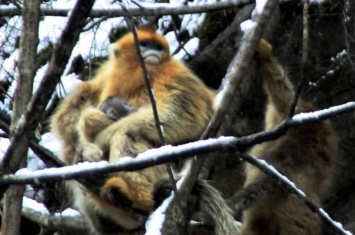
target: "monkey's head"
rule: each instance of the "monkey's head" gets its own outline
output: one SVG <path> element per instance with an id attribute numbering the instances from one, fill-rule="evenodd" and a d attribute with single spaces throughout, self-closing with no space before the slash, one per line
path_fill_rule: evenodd
<path id="1" fill-rule="evenodd" d="M 157 66 L 171 59 L 169 48 L 169 45 L 163 36 L 156 33 L 154 29 L 150 27 L 140 27 L 137 31 L 138 42 L 140 51 L 143 57 L 145 64 L 148 65 Z M 111 45 L 110 50 L 110 58 L 122 59 L 129 63 L 138 62 L 138 57 L 136 52 L 134 38 L 132 33 L 128 33 L 121 38 L 115 43 Z"/>

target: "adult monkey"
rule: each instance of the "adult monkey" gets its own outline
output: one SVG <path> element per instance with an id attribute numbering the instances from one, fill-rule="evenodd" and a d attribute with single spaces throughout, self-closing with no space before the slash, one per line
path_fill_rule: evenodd
<path id="1" fill-rule="evenodd" d="M 124 36 L 111 46 L 108 61 L 101 66 L 93 80 L 82 83 L 75 92 L 66 98 L 62 103 L 52 119 L 52 130 L 63 139 L 64 147 L 61 156 L 62 160 L 69 164 L 74 164 L 79 160 L 80 152 L 90 153 L 84 157 L 88 160 L 100 160 L 108 156 L 107 161 L 116 162 L 121 156 L 134 156 L 146 150 L 160 145 L 159 137 L 156 129 L 152 109 L 144 82 L 142 70 L 135 50 L 133 35 L 130 33 Z M 155 33 L 152 28 L 142 27 L 137 32 L 140 49 L 148 72 L 156 100 L 160 120 L 165 140 L 169 144 L 177 144 L 197 139 L 205 128 L 213 112 L 213 103 L 214 93 L 182 63 L 173 59 L 170 55 L 168 44 L 162 36 Z M 94 231 L 101 234 L 117 232 L 121 230 L 133 230 L 140 227 L 144 222 L 136 212 L 147 214 L 154 209 L 154 184 L 166 176 L 165 165 L 160 165 L 134 172 L 125 172 L 113 173 L 106 180 L 98 195 L 86 190 L 82 190 L 78 184 L 74 182 L 69 184 L 79 208 L 89 221 Z M 110 121 L 106 114 L 97 108 L 109 97 L 120 95 L 131 106 L 138 110 L 103 129 L 93 141 L 95 145 L 83 145 L 78 139 L 80 129 L 77 125 L 99 126 Z"/>
<path id="2" fill-rule="evenodd" d="M 337 139 L 329 119 L 316 122 L 289 129 L 285 134 L 277 139 L 256 145 L 250 150 L 250 154 L 271 164 L 294 183 L 297 187 L 303 191 L 312 202 L 318 205 L 323 194 L 332 179 L 337 147 Z M 242 235 L 318 235 L 320 231 L 320 224 L 319 217 L 314 213 L 296 196 L 283 191 L 278 183 L 254 166 L 247 164 L 246 169 L 246 181 L 244 186 L 245 206 L 242 202 L 239 206 L 247 208 L 243 213 Z M 259 44 L 258 51 L 263 73 L 264 89 L 268 97 L 268 102 L 265 117 L 265 130 L 270 130 L 288 117 L 293 98 L 293 87 L 285 71 L 272 55 L 272 47 L 268 42 L 262 39 Z M 315 111 L 314 105 L 299 98 L 295 113 Z M 249 201 L 250 197 L 253 201 Z"/>

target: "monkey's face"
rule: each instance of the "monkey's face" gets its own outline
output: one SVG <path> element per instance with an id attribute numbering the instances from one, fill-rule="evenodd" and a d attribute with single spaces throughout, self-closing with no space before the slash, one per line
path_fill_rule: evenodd
<path id="1" fill-rule="evenodd" d="M 164 55 L 164 51 L 162 46 L 157 43 L 153 41 L 147 41 L 143 40 L 145 41 L 139 41 L 139 48 L 145 63 L 147 64 L 158 65 L 162 63 L 162 60 Z"/>
<path id="2" fill-rule="evenodd" d="M 145 27 L 137 30 L 138 43 L 140 51 L 146 65 L 158 66 L 167 61 L 171 58 L 168 44 L 164 37 L 156 33 L 153 29 Z M 139 61 L 137 56 L 133 34 L 130 33 L 124 36 L 111 46 L 111 56 L 113 56 L 117 59 L 122 59 L 130 63 L 138 62 Z"/>

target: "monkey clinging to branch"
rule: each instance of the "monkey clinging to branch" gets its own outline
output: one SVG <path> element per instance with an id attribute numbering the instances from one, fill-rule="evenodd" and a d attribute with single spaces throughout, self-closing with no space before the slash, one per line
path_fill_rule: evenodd
<path id="1" fill-rule="evenodd" d="M 81 152 L 85 152 L 84 160 L 100 160 L 106 157 L 109 162 L 116 162 L 123 156 L 134 156 L 148 149 L 159 146 L 160 142 L 156 127 L 150 102 L 145 85 L 142 71 L 134 45 L 133 35 L 128 33 L 111 46 L 108 61 L 103 64 L 93 79 L 82 83 L 73 94 L 69 95 L 62 103 L 52 118 L 52 130 L 63 140 L 64 146 L 61 155 L 61 159 L 70 165 L 78 162 Z M 214 93 L 210 90 L 184 65 L 171 57 L 167 41 L 152 29 L 147 27 L 142 27 L 137 30 L 139 47 L 145 63 L 155 97 L 161 126 L 167 144 L 177 144 L 197 139 L 205 128 L 213 112 L 213 103 Z M 133 172 L 120 172 L 110 174 L 97 194 L 83 188 L 75 182 L 68 183 L 77 205 L 95 232 L 101 234 L 115 233 L 124 230 L 133 230 L 139 228 L 144 224 L 141 215 L 146 215 L 154 209 L 154 186 L 157 181 L 167 176 L 164 165 L 160 165 Z M 114 122 L 103 112 L 97 108 L 109 97 L 120 95 L 136 111 Z M 79 137 L 80 127 L 89 133 L 94 130 L 87 129 L 88 122 L 97 128 L 102 128 L 96 136 L 89 140 L 99 148 L 86 150 L 88 146 Z"/>
<path id="2" fill-rule="evenodd" d="M 330 182 L 334 165 L 337 142 L 333 129 L 329 121 L 319 121 L 313 123 L 289 129 L 285 135 L 275 140 L 256 145 L 251 149 L 250 154 L 266 161 L 296 184 L 316 206 L 320 204 L 320 198 Z M 283 192 L 277 193 L 273 192 L 256 198 L 250 207 L 243 214 L 243 220 L 242 235 L 315 235 L 319 234 L 320 225 L 318 216 L 314 213 L 299 199 L 294 195 Z M 258 51 L 261 62 L 264 80 L 264 88 L 268 96 L 268 101 L 265 122 L 265 130 L 270 130 L 282 121 L 288 117 L 291 104 L 293 100 L 293 90 L 292 85 L 282 67 L 272 58 L 272 47 L 264 40 L 260 41 Z M 273 184 L 272 179 L 255 167 L 248 164 L 246 168 L 246 175 L 245 190 L 250 186 L 258 184 Z M 313 105 L 299 98 L 296 113 L 314 111 Z M 278 184 L 274 184 L 276 188 Z"/>

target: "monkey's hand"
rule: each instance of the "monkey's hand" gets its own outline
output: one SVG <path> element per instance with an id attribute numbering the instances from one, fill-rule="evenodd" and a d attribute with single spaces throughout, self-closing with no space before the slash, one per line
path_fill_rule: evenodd
<path id="1" fill-rule="evenodd" d="M 84 147 L 83 145 L 83 153 L 82 151 L 83 160 L 90 161 L 98 161 L 103 160 L 103 152 L 98 145 L 91 143 L 86 143 Z"/>
<path id="2" fill-rule="evenodd" d="M 260 39 L 259 45 L 258 46 L 257 51 L 261 60 L 267 61 L 272 59 L 272 46 L 264 39 Z"/>

